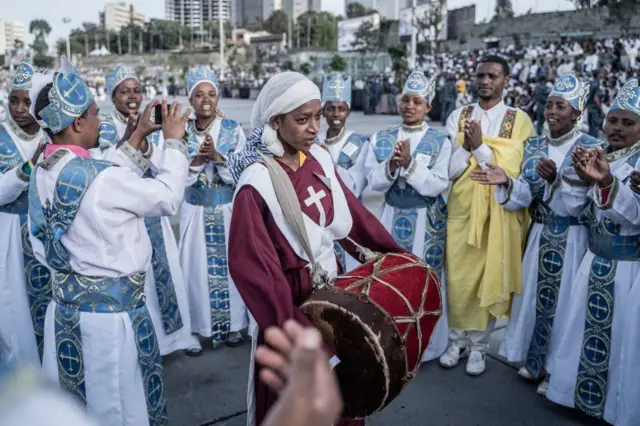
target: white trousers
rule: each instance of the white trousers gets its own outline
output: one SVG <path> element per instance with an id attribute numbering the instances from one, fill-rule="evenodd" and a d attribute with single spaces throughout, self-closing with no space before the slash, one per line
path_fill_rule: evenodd
<path id="1" fill-rule="evenodd" d="M 488 322 L 486 330 L 480 331 L 464 331 L 452 328 L 450 330 L 449 337 L 451 344 L 463 349 L 468 347 L 473 351 L 477 351 L 486 354 L 489 349 L 489 343 L 492 332 L 493 333 L 496 323 L 496 318 L 491 318 Z"/>

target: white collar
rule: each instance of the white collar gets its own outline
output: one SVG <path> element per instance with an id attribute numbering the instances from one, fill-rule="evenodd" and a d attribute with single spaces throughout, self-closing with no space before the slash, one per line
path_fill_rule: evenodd
<path id="1" fill-rule="evenodd" d="M 507 108 L 502 99 L 501 101 L 491 108 L 485 111 L 482 107 L 480 107 L 479 103 L 475 105 L 483 115 L 486 114 L 491 121 L 492 121 L 504 114 L 504 113 Z"/>

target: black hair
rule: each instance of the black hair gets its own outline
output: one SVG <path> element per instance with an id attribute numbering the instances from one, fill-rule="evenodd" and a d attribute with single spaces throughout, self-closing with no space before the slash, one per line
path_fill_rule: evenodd
<path id="1" fill-rule="evenodd" d="M 497 55 L 489 55 L 482 57 L 478 62 L 478 64 L 487 63 L 493 63 L 501 65 L 502 68 L 505 76 L 509 76 L 510 74 L 510 67 L 506 60 L 506 59 L 501 56 Z"/>
<path id="2" fill-rule="evenodd" d="M 53 86 L 53 83 L 49 83 L 40 91 L 36 99 L 35 105 L 34 109 L 37 120 L 42 120 L 40 113 L 43 109 L 50 105 L 50 101 L 48 96 L 50 91 Z M 45 128 L 44 130 L 51 139 L 53 134 L 49 128 Z"/>

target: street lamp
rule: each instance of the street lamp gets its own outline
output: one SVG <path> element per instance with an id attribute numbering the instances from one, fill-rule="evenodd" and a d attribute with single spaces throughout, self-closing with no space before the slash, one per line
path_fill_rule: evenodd
<path id="1" fill-rule="evenodd" d="M 66 52 L 67 58 L 70 62 L 71 60 L 71 55 L 70 42 L 71 32 L 69 29 L 69 33 L 67 37 L 66 44 Z M 63 17 L 62 22 L 66 25 L 67 25 L 71 22 L 71 18 L 69 17 Z"/>

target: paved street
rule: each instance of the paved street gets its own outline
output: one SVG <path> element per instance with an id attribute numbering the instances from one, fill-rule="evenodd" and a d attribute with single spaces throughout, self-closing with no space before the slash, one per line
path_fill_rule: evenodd
<path id="1" fill-rule="evenodd" d="M 495 357 L 504 331 L 504 321 L 492 338 L 492 356 L 488 360 L 488 369 L 485 375 L 475 379 L 467 376 L 462 365 L 452 371 L 446 371 L 433 362 L 422 367 L 421 372 L 394 403 L 370 420 L 368 425 L 379 426 L 449 426 L 539 426 L 605 425 L 568 410 L 558 407 L 535 394 L 535 386 L 519 378 L 514 367 L 507 365 Z M 224 348 L 214 349 L 205 341 L 205 355 L 199 358 L 190 358 L 179 352 L 165 358 L 165 383 L 169 404 L 170 426 L 244 426 L 246 422 L 246 388 L 250 347 L 248 342 L 238 349 Z M 354 113 L 349 121 L 349 128 L 361 133 L 368 134 L 400 122 L 397 116 L 365 116 L 361 113 Z M 252 101 L 222 99 L 221 107 L 228 117 L 241 121 L 248 134 Z M 376 197 L 370 196 L 365 200 L 370 209 L 376 204 Z M 176 232 L 178 223 L 174 218 L 173 222 Z"/>

